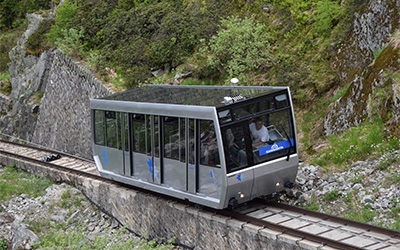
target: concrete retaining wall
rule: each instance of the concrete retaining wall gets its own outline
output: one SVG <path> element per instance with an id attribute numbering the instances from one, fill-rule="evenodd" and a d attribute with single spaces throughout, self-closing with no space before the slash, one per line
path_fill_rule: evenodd
<path id="1" fill-rule="evenodd" d="M 128 227 L 138 234 L 143 234 L 147 238 L 159 240 L 167 240 L 175 238 L 176 242 L 197 249 L 266 249 L 275 250 L 280 249 L 284 250 L 299 249 L 332 249 L 327 247 L 318 248 L 320 244 L 281 233 L 226 217 L 217 215 L 159 197 L 139 192 L 112 184 L 85 178 L 71 174 L 62 172 L 43 166 L 23 161 L 7 156 L 0 155 L 0 163 L 5 164 L 15 163 L 20 168 L 39 175 L 44 175 L 56 181 L 64 180 L 81 190 L 93 201 Z"/>

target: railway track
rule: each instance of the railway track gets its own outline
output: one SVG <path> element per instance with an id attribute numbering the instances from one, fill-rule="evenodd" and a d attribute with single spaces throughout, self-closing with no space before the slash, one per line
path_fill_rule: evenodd
<path id="1" fill-rule="evenodd" d="M 371 225 L 348 220 L 328 215 L 306 210 L 275 202 L 269 202 L 259 199 L 257 199 L 233 210 L 217 210 L 203 207 L 202 209 L 219 215 L 235 219 L 244 224 L 253 224 L 261 229 L 269 229 L 281 234 L 286 234 L 298 237 L 300 241 L 306 239 L 317 244 L 317 249 L 364 249 L 387 250 L 400 249 L 400 232 L 377 227 Z M 49 167 L 56 168 L 61 171 L 67 171 L 75 174 L 106 181 L 110 181 L 101 177 L 94 162 L 88 160 L 54 151 L 0 140 L 0 155 L 5 155 L 10 156 L 35 163 L 39 163 Z M 61 155 L 58 160 L 56 156 L 51 162 L 45 162 L 44 158 L 51 156 Z M 174 198 L 162 196 L 168 199 L 176 200 Z M 191 207 L 193 204 L 183 202 Z M 127 185 L 118 183 L 118 185 L 128 186 Z"/>

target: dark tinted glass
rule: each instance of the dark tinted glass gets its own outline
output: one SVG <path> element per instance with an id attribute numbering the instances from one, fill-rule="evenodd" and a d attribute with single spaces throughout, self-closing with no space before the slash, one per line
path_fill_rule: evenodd
<path id="1" fill-rule="evenodd" d="M 111 100 L 128 101 L 152 103 L 178 104 L 189 105 L 210 106 L 221 107 L 225 106 L 224 101 L 224 97 L 235 96 L 241 95 L 245 100 L 278 91 L 280 89 L 245 87 L 241 88 L 219 87 L 207 87 L 171 86 L 165 85 L 163 86 L 148 86 L 131 90 L 104 98 L 103 99 Z"/>
<path id="2" fill-rule="evenodd" d="M 104 111 L 96 110 L 95 111 L 95 133 L 95 144 L 100 145 L 104 145 L 105 142 L 104 137 L 105 139 L 104 126 Z"/>

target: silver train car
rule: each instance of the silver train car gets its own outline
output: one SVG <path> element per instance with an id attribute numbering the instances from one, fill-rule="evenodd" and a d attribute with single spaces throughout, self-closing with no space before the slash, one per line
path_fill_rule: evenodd
<path id="1" fill-rule="evenodd" d="M 94 159 L 101 175 L 113 180 L 193 202 L 206 206 L 220 209 L 246 202 L 260 196 L 282 191 L 286 187 L 291 187 L 295 180 L 299 163 L 294 115 L 290 92 L 288 87 L 228 87 L 206 86 L 158 86 L 142 87 L 91 101 L 92 140 Z M 263 129 L 263 138 L 258 141 L 253 132 Z"/>

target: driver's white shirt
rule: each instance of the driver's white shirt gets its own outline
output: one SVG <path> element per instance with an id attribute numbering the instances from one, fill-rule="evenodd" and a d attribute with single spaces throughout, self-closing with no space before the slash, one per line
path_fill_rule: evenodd
<path id="1" fill-rule="evenodd" d="M 256 129 L 256 125 L 255 123 L 251 123 L 249 126 L 251 134 L 253 135 L 253 139 L 252 143 L 256 143 L 260 141 L 266 142 L 269 141 L 269 136 L 268 129 L 263 125 L 260 130 L 258 130 Z"/>

